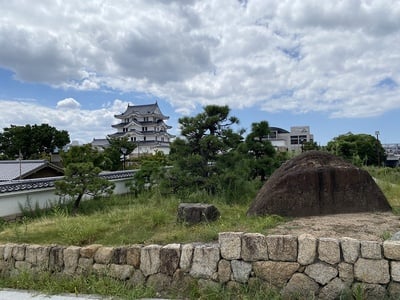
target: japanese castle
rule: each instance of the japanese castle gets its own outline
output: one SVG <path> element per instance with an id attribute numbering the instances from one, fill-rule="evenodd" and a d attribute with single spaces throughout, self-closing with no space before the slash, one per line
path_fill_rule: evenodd
<path id="1" fill-rule="evenodd" d="M 138 146 L 131 155 L 151 154 L 160 151 L 168 155 L 170 148 L 170 141 L 174 136 L 168 133 L 167 130 L 173 128 L 164 122 L 170 118 L 162 114 L 157 102 L 156 103 L 147 105 L 129 105 L 124 113 L 113 116 L 121 121 L 117 124 L 111 126 L 118 131 L 115 133 L 108 136 L 111 138 L 118 138 L 127 137 L 129 141 L 133 142 Z"/>

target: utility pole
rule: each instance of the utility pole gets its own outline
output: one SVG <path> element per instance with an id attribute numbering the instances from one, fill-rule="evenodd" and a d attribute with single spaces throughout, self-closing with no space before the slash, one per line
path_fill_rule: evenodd
<path id="1" fill-rule="evenodd" d="M 380 158 L 379 143 L 379 136 L 380 132 L 379 131 L 375 131 L 376 139 L 376 145 L 377 159 L 378 165 L 380 168 Z"/>
<path id="2" fill-rule="evenodd" d="M 123 170 L 125 170 L 126 166 L 125 168 L 125 163 L 126 159 L 127 149 L 123 147 L 120 149 L 123 155 Z"/>
<path id="3" fill-rule="evenodd" d="M 22 178 L 22 160 L 23 156 L 22 155 L 21 150 L 19 150 L 19 156 L 18 154 L 19 164 L 19 180 L 23 179 Z"/>

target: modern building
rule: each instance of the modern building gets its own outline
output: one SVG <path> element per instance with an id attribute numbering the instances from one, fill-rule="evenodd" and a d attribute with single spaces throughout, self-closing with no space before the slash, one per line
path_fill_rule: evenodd
<path id="1" fill-rule="evenodd" d="M 311 134 L 309 126 L 295 126 L 290 128 L 290 132 L 284 129 L 276 127 L 270 127 L 270 133 L 267 138 L 278 151 L 301 151 L 303 143 L 308 142 L 313 142 L 314 140 L 313 134 Z"/>
<path id="2" fill-rule="evenodd" d="M 394 167 L 400 166 L 400 144 L 384 144 L 381 146 L 385 149 L 385 153 L 387 156 L 385 166 Z"/>
<path id="3" fill-rule="evenodd" d="M 115 133 L 108 136 L 111 138 L 119 138 L 126 137 L 130 141 L 135 143 L 137 147 L 131 155 L 152 154 L 158 151 L 169 154 L 171 138 L 175 137 L 167 132 L 171 127 L 164 122 L 170 118 L 162 114 L 157 102 L 156 103 L 147 105 L 129 105 L 124 113 L 115 115 L 115 118 L 120 119 L 119 123 L 111 126 L 118 131 Z"/>

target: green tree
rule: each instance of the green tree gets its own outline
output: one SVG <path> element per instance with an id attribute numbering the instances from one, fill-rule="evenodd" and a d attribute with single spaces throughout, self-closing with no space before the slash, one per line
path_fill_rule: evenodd
<path id="1" fill-rule="evenodd" d="M 60 153 L 62 161 L 64 167 L 68 167 L 69 164 L 74 163 L 92 163 L 94 167 L 97 167 L 103 170 L 107 162 L 103 153 L 93 148 L 90 144 L 86 144 L 81 146 L 73 146 L 68 149 L 68 151 L 61 151 Z"/>
<path id="2" fill-rule="evenodd" d="M 385 151 L 380 142 L 374 136 L 366 134 L 356 134 L 348 133 L 350 134 L 341 135 L 328 142 L 326 149 L 335 155 L 340 156 L 349 161 L 355 164 L 374 165 L 382 164 L 386 159 Z"/>
<path id="3" fill-rule="evenodd" d="M 302 144 L 302 151 L 319 150 L 320 150 L 320 148 L 316 142 L 312 141 L 307 141 Z"/>
<path id="4" fill-rule="evenodd" d="M 61 149 L 70 142 L 70 140 L 68 132 L 64 130 L 59 131 L 54 127 L 47 125 L 49 124 L 32 125 L 21 126 L 11 125 L 10 127 L 4 128 L 2 133 L 0 133 L 0 152 L 9 159 L 13 159 L 21 154 L 26 159 L 36 159 L 40 157 L 45 153 L 54 151 L 57 148 Z"/>
<path id="5" fill-rule="evenodd" d="M 106 169 L 113 171 L 118 170 L 125 169 L 125 160 L 128 155 L 132 153 L 137 146 L 135 143 L 129 141 L 126 137 L 123 138 L 108 138 L 109 146 L 104 149 L 104 155 L 106 159 Z M 121 162 L 121 156 L 123 156 L 123 160 Z"/>
<path id="6" fill-rule="evenodd" d="M 267 138 L 268 134 L 270 133 L 268 121 L 260 121 L 262 122 L 252 124 L 252 131 L 247 135 L 246 140 L 246 148 L 248 154 L 251 158 L 251 168 L 252 178 L 259 177 L 262 182 L 266 181 L 266 176 L 270 175 L 276 167 L 276 162 L 274 158 L 276 152 L 270 141 Z"/>
<path id="7" fill-rule="evenodd" d="M 74 146 L 70 148 L 68 152 L 62 152 L 61 155 L 65 168 L 65 174 L 63 179 L 55 183 L 56 189 L 56 194 L 63 196 L 68 196 L 73 202 L 73 214 L 77 213 L 81 201 L 84 195 L 89 195 L 93 197 L 106 194 L 112 194 L 115 184 L 99 176 L 101 170 L 100 166 L 104 165 L 104 156 L 89 145 L 85 145 L 83 146 Z"/>
<path id="8" fill-rule="evenodd" d="M 229 116 L 230 110 L 228 106 L 221 106 L 212 105 L 204 107 L 204 112 L 192 117 L 184 117 L 178 120 L 180 121 L 182 138 L 178 138 L 171 144 L 170 159 L 175 166 L 169 171 L 169 179 L 170 185 L 174 192 L 184 189 L 188 190 L 204 189 L 211 193 L 217 192 L 218 188 L 218 183 L 215 179 L 215 174 L 221 174 L 221 162 L 223 158 L 236 149 L 243 139 L 242 137 L 243 131 L 235 132 L 231 126 L 238 124 L 239 120 L 235 117 Z"/>
<path id="9" fill-rule="evenodd" d="M 159 185 L 164 177 L 165 172 L 168 160 L 166 156 L 163 152 L 159 151 L 152 155 L 147 155 L 140 157 L 140 166 L 139 170 L 135 173 L 134 178 L 131 189 L 135 192 L 136 195 L 142 192 L 147 189 L 150 189 L 154 187 Z"/>
<path id="10" fill-rule="evenodd" d="M 178 120 L 181 125 L 181 134 L 186 140 L 193 154 L 199 154 L 203 159 L 203 163 L 206 164 L 215 159 L 216 156 L 229 150 L 237 145 L 242 139 L 241 135 L 234 132 L 231 126 L 240 122 L 235 116 L 229 116 L 230 110 L 228 106 L 222 106 L 211 105 L 204 107 L 204 112 L 194 117 L 184 117 Z"/>
<path id="11" fill-rule="evenodd" d="M 230 151 L 219 157 L 215 164 L 213 172 L 208 180 L 211 183 L 216 187 L 216 193 L 222 197 L 228 203 L 238 203 L 242 201 L 244 195 L 252 195 L 259 187 L 259 181 L 255 182 L 251 177 L 252 171 L 252 159 L 249 159 L 242 150 L 244 143 L 240 143 L 237 148 Z"/>

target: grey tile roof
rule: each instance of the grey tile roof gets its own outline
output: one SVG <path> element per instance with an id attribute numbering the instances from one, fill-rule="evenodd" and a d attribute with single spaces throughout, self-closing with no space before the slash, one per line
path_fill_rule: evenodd
<path id="1" fill-rule="evenodd" d="M 129 105 L 124 113 L 117 115 L 114 116 L 117 117 L 123 118 L 124 116 L 128 116 L 132 114 L 144 115 L 154 114 L 158 115 L 164 119 L 169 119 L 169 117 L 162 114 L 157 102 L 153 104 L 139 105 Z"/>
<path id="2" fill-rule="evenodd" d="M 149 104 L 147 105 L 140 105 L 128 106 L 128 108 L 126 112 L 127 113 L 129 114 L 135 112 L 139 114 L 145 115 L 147 114 L 154 113 L 156 110 L 158 106 L 157 104 Z"/>
<path id="3" fill-rule="evenodd" d="M 0 181 L 6 181 L 15 180 L 19 179 L 21 174 L 21 179 L 28 175 L 40 170 L 48 166 L 50 166 L 55 169 L 59 170 L 59 168 L 53 165 L 49 164 L 49 162 L 45 160 L 21 160 L 21 162 L 18 160 L 9 160 L 1 161 L 0 159 Z"/>
<path id="4" fill-rule="evenodd" d="M 11 181 L 0 181 L 0 194 L 5 193 L 11 193 L 21 191 L 39 189 L 45 188 L 54 187 L 54 182 L 63 178 L 63 176 L 59 176 L 55 177 L 37 178 L 31 179 L 27 179 Z M 114 180 L 128 178 L 132 178 L 137 170 L 127 170 L 123 171 L 118 171 L 106 172 L 104 171 L 100 173 L 100 177 L 104 178 L 108 180 Z"/>
<path id="5" fill-rule="evenodd" d="M 103 147 L 105 148 L 109 146 L 110 145 L 108 140 L 106 139 L 97 139 L 95 137 L 91 143 L 92 146 L 95 147 Z"/>

